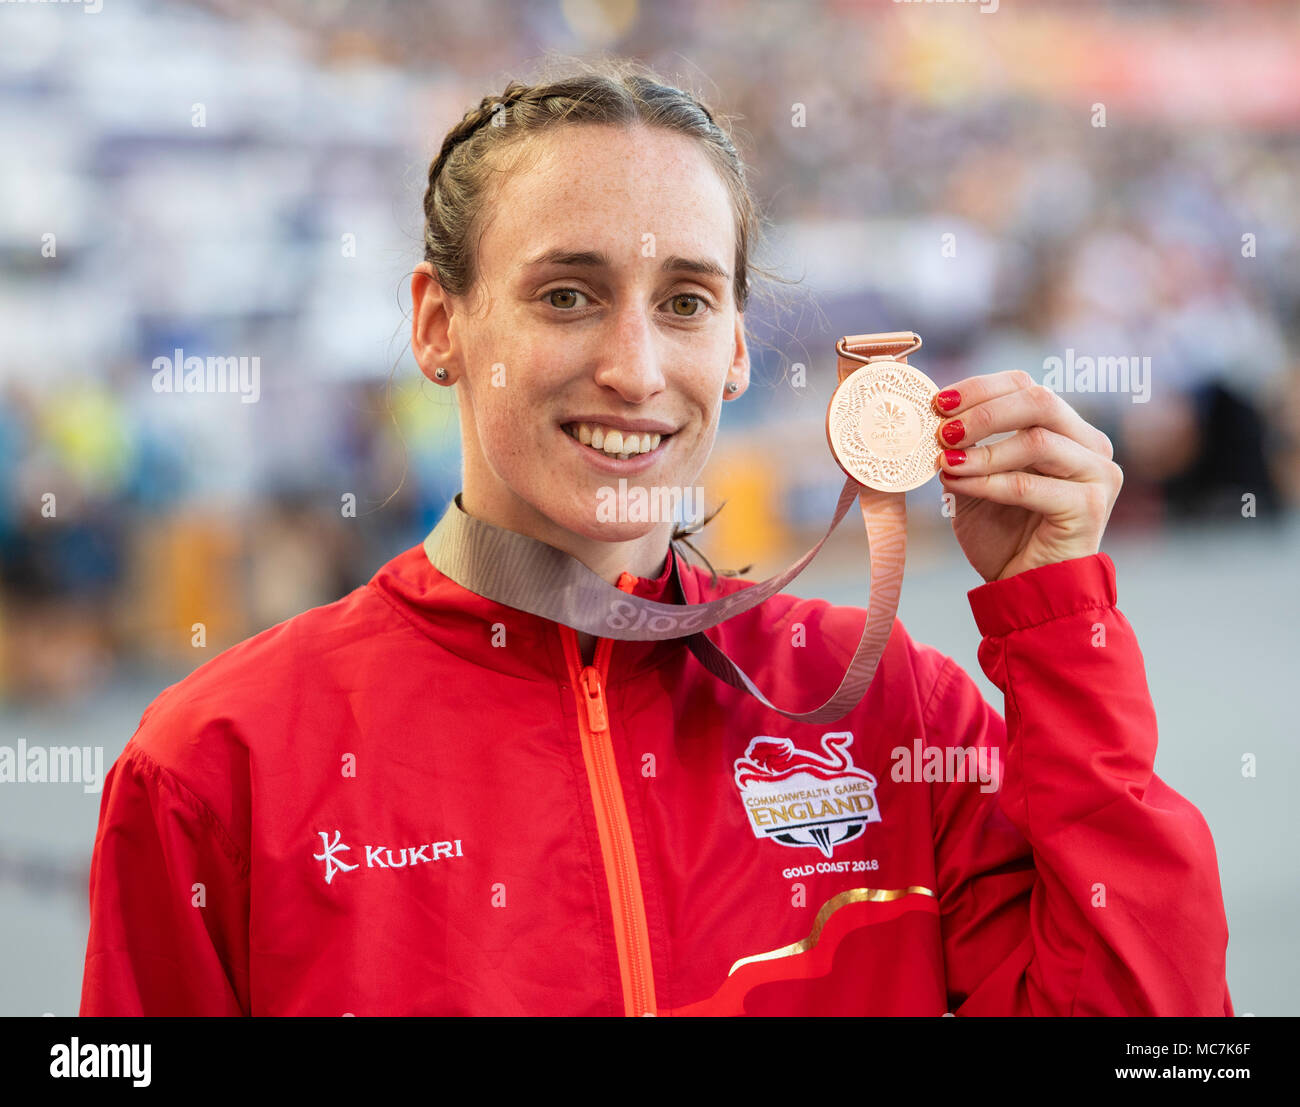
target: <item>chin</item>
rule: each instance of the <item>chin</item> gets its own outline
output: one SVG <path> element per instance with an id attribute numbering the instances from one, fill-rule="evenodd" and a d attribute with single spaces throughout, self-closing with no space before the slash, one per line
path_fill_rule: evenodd
<path id="1" fill-rule="evenodd" d="M 629 522 L 601 522 L 596 524 L 589 536 L 598 540 L 618 543 L 636 541 L 654 533 L 659 524 L 647 522 Z"/>
<path id="2" fill-rule="evenodd" d="M 591 506 L 569 513 L 567 517 L 554 520 L 566 529 L 585 538 L 596 541 L 619 543 L 639 540 L 653 533 L 659 524 L 654 520 L 645 521 L 636 516 L 630 518 L 616 514 L 617 509 L 603 511 Z"/>
<path id="3" fill-rule="evenodd" d="M 627 497 L 618 497 L 616 481 L 612 486 L 601 486 L 607 490 L 588 489 L 562 504 L 540 502 L 537 506 L 555 524 L 574 534 L 593 541 L 621 543 L 639 540 L 653 533 L 662 521 L 637 502 L 636 484 L 626 485 Z"/>

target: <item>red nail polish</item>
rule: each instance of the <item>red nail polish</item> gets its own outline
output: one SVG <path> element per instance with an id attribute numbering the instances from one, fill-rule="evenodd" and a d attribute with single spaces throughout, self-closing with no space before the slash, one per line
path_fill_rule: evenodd
<path id="1" fill-rule="evenodd" d="M 935 402 L 940 409 L 944 411 L 951 411 L 960 404 L 960 396 L 958 392 L 954 390 L 945 390 L 937 393 L 935 397 Z"/>
<path id="2" fill-rule="evenodd" d="M 960 449 L 956 450 L 944 450 L 945 463 L 954 466 L 964 463 L 966 459 L 966 451 Z"/>
<path id="3" fill-rule="evenodd" d="M 941 435 L 944 441 L 953 446 L 965 436 L 965 430 L 961 420 L 953 420 L 941 429 Z"/>

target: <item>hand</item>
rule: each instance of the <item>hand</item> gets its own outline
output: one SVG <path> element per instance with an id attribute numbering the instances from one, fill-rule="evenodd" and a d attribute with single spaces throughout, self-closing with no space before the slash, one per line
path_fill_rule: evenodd
<path id="1" fill-rule="evenodd" d="M 945 410 L 936 397 L 934 408 L 943 418 L 939 431 L 943 489 L 956 495 L 953 529 L 971 565 L 988 581 L 1001 580 L 1032 568 L 1098 553 L 1103 532 L 1123 482 L 1123 471 L 1114 462 L 1111 441 L 1074 411 L 1060 396 L 1038 384 L 1022 369 L 966 378 L 943 391 L 958 394 L 958 403 Z M 994 434 L 1011 431 L 1015 434 L 990 445 L 969 445 Z M 951 441 L 943 437 L 944 430 L 959 422 L 963 433 Z M 954 465 L 948 459 L 964 449 L 965 461 Z"/>

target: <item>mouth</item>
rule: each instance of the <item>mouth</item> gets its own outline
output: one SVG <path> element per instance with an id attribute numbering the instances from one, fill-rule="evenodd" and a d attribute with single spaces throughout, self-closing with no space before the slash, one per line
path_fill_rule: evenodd
<path id="1" fill-rule="evenodd" d="M 561 429 L 582 445 L 607 458 L 624 461 L 656 452 L 673 437 L 673 433 L 625 430 L 598 423 L 582 421 L 563 424 Z"/>

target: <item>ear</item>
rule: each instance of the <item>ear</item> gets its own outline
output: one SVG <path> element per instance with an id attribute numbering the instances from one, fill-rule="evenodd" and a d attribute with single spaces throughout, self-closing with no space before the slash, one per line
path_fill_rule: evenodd
<path id="1" fill-rule="evenodd" d="M 724 401 L 738 399 L 747 390 L 750 372 L 749 354 L 745 334 L 743 313 L 737 313 L 735 325 L 735 350 L 733 360 L 726 377 L 723 394 Z M 728 390 L 733 382 L 739 387 L 733 392 Z"/>
<path id="2" fill-rule="evenodd" d="M 425 261 L 416 266 L 411 279 L 411 290 L 413 308 L 411 348 L 416 360 L 423 374 L 436 383 L 449 383 L 457 378 L 460 372 L 459 357 L 454 349 L 450 334 L 451 306 L 450 298 L 441 285 L 430 262 Z M 449 376 L 447 381 L 438 381 L 434 374 L 439 367 L 445 368 Z"/>

